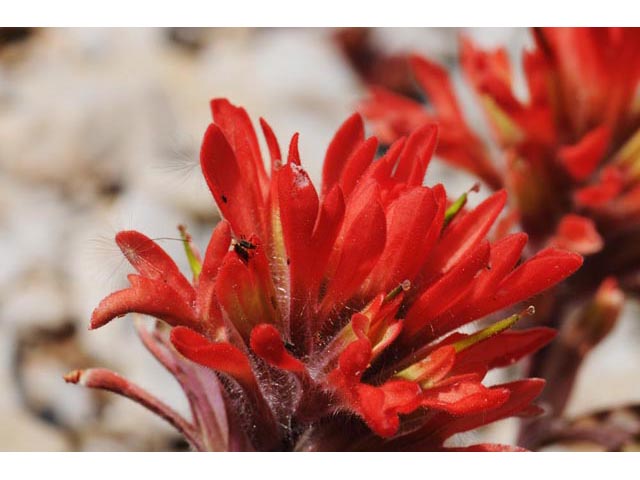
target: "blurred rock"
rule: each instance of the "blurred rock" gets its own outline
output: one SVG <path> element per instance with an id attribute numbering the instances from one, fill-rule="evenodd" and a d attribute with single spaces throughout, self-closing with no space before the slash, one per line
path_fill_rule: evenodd
<path id="1" fill-rule="evenodd" d="M 58 326 L 65 321 L 68 310 L 66 294 L 63 290 L 60 280 L 49 271 L 41 270 L 22 276 L 18 282 L 13 283 L 5 289 L 5 300 L 0 306 L 0 317 L 6 322 L 13 324 L 15 329 L 21 329 L 36 325 L 43 325 L 51 327 Z"/>
<path id="2" fill-rule="evenodd" d="M 0 414 L 0 423 L 2 423 L 2 432 L 0 435 L 0 451 L 45 451 L 50 452 L 65 451 L 69 450 L 70 446 L 67 440 L 56 429 L 36 420 L 26 412 L 20 411 L 3 410 Z"/>

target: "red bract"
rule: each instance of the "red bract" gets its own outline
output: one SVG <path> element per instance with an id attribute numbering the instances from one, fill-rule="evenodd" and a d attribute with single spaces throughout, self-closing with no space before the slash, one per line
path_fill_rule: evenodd
<path id="1" fill-rule="evenodd" d="M 508 365 L 546 344 L 554 334 L 549 328 L 510 331 L 520 313 L 472 334 L 455 332 L 460 326 L 521 302 L 564 279 L 581 265 L 581 256 L 550 247 L 518 266 L 526 235 L 514 234 L 490 244 L 485 238 L 505 204 L 506 192 L 497 192 L 473 210 L 449 209 L 444 187 L 421 185 L 438 137 L 435 126 L 426 125 L 394 143 L 383 157 L 374 161 L 377 139 L 365 137 L 361 118 L 355 114 L 344 123 L 327 149 L 320 194 L 301 165 L 296 134 L 290 143 L 286 162 L 270 126 L 260 120 L 271 159 L 270 174 L 265 171 L 256 135 L 245 111 L 222 99 L 211 102 L 215 122 L 206 130 L 201 151 L 202 171 L 224 219 L 217 225 L 201 261 L 183 230 L 194 278 L 190 283 L 173 262 L 152 240 L 135 231 L 120 232 L 115 239 L 138 274 L 130 276 L 131 287 L 106 297 L 92 314 L 93 329 L 130 311 L 150 315 L 173 327 L 170 332 L 140 330 L 146 345 L 179 380 L 191 402 L 193 420 L 184 420 L 161 404 L 110 380 L 104 371 L 88 370 L 68 379 L 126 394 L 165 416 L 197 449 L 316 450 L 366 450 L 442 449 L 448 437 L 508 416 L 526 413 L 544 383 L 537 378 L 488 388 L 481 383 L 488 370 Z"/>

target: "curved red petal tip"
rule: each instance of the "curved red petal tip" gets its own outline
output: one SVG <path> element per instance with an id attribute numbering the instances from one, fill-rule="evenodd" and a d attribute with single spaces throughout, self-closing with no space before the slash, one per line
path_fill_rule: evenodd
<path id="1" fill-rule="evenodd" d="M 438 139 L 438 128 L 436 124 L 432 122 L 427 122 L 412 132 L 409 137 L 399 158 L 394 176 L 397 180 L 406 182 L 412 185 L 422 185 L 427 169 L 437 145 Z"/>
<path id="2" fill-rule="evenodd" d="M 528 378 L 511 382 L 506 384 L 496 385 L 502 387 L 509 387 L 512 391 L 513 396 L 516 391 L 515 395 L 523 395 L 527 393 L 534 399 L 541 393 L 546 383 L 546 379 L 533 377 L 532 378 Z"/>
<path id="3" fill-rule="evenodd" d="M 557 334 L 557 330 L 547 327 L 536 327 L 531 329 L 517 330 L 507 330 L 482 342 L 478 343 L 459 353 L 455 371 L 463 372 L 472 366 L 480 364 L 485 366 L 489 369 L 505 367 L 511 365 L 522 358 L 540 349 L 554 338 Z"/>
<path id="4" fill-rule="evenodd" d="M 135 230 L 125 230 L 117 233 L 115 237 L 115 241 L 118 246 L 130 263 L 135 264 L 140 254 L 146 252 L 153 241 L 145 235 Z"/>
<path id="5" fill-rule="evenodd" d="M 573 274 L 582 266 L 584 262 L 584 258 L 581 254 L 561 249 L 550 248 L 548 252 L 550 256 L 555 253 L 560 263 L 561 268 L 563 268 L 565 273 L 565 278 Z"/>
<path id="6" fill-rule="evenodd" d="M 502 281 L 498 293 L 491 302 L 491 311 L 511 305 L 531 297 L 559 283 L 577 271 L 583 264 L 583 257 L 576 253 L 551 247 L 547 247 L 526 261 L 518 267 Z"/>
<path id="7" fill-rule="evenodd" d="M 296 132 L 292 137 L 290 142 L 288 156 L 288 163 L 292 163 L 301 166 L 301 161 L 299 151 L 299 133 Z"/>
<path id="8" fill-rule="evenodd" d="M 250 345 L 252 350 L 260 357 L 270 365 L 285 370 L 293 372 L 304 372 L 305 368 L 304 364 L 289 353 L 286 349 L 279 331 L 272 324 L 260 324 L 253 328 L 250 337 Z"/>
<path id="9" fill-rule="evenodd" d="M 212 233 L 207 247 L 202 265 L 202 270 L 199 278 L 198 289 L 201 290 L 204 284 L 212 283 L 222 263 L 224 257 L 229 250 L 231 244 L 232 234 L 230 224 L 225 220 L 221 220 L 215 227 Z"/>
<path id="10" fill-rule="evenodd" d="M 441 241 L 437 248 L 437 263 L 442 271 L 446 271 L 458 261 L 461 257 L 486 236 L 506 204 L 507 198 L 507 190 L 501 189 L 486 199 L 474 209 L 452 222 L 445 230 Z"/>
<path id="11" fill-rule="evenodd" d="M 167 277 L 157 280 L 153 280 L 146 277 L 134 274 L 128 276 L 131 287 L 117 291 L 104 298 L 93 311 L 90 325 L 90 329 L 101 327 L 113 319 L 134 312 L 158 318 L 171 325 L 183 325 L 198 328 L 200 321 L 188 300 L 176 289 L 169 282 L 172 277 Z M 154 266 L 151 262 L 145 267 Z"/>
<path id="12" fill-rule="evenodd" d="M 235 107 L 228 99 L 223 97 L 218 97 L 220 98 L 215 98 L 211 99 L 209 104 L 212 116 L 215 122 L 216 111 L 217 112 L 224 108 Z"/>
<path id="13" fill-rule="evenodd" d="M 116 242 L 120 248 L 129 243 L 134 235 L 143 235 L 138 232 L 134 230 L 124 230 L 118 232 L 115 237 Z"/>
<path id="14" fill-rule="evenodd" d="M 496 387 L 492 388 L 488 388 L 477 381 L 466 381 L 461 382 L 434 388 L 425 391 L 421 402 L 424 407 L 445 411 L 453 415 L 460 416 L 473 414 L 494 409 L 502 405 L 509 399 L 510 393 L 509 389 Z"/>
<path id="15" fill-rule="evenodd" d="M 353 153 L 357 146 L 361 144 L 364 140 L 364 123 L 360 113 L 354 113 L 342 124 L 332 139 L 326 152 L 323 164 L 322 181 L 322 192 L 324 196 L 338 181 L 349 156 Z"/>
<path id="16" fill-rule="evenodd" d="M 195 292 L 191 284 L 181 272 L 173 260 L 158 244 L 144 234 L 133 230 L 119 232 L 116 236 L 116 242 L 131 265 L 144 277 L 154 280 L 159 280 L 174 289 L 185 302 L 189 303 L 195 300 Z"/>
<path id="17" fill-rule="evenodd" d="M 282 159 L 280 147 L 276 137 L 272 129 L 266 120 L 260 118 L 260 123 L 267 146 L 269 151 L 272 167 L 273 169 L 274 163 Z"/>
<path id="18" fill-rule="evenodd" d="M 97 307 L 93 310 L 90 321 L 89 330 L 95 330 L 105 325 L 115 318 L 123 316 L 134 311 L 133 305 L 137 296 L 136 291 L 132 288 L 128 288 L 113 293 L 103 299 Z"/>
<path id="19" fill-rule="evenodd" d="M 168 274 L 173 274 L 178 270 L 173 261 L 170 257 L 155 241 L 144 234 L 135 230 L 125 230 L 117 233 L 115 237 L 115 241 L 129 262 L 139 271 L 144 275 L 153 278 Z"/>
<path id="20" fill-rule="evenodd" d="M 598 232 L 594 222 L 588 218 L 573 214 L 568 214 L 563 217 L 559 223 L 557 228 L 556 235 L 552 241 L 552 245 L 584 255 L 596 253 L 602 249 L 604 245 L 604 241 Z"/>
<path id="21" fill-rule="evenodd" d="M 111 319 L 106 319 L 106 317 L 99 312 L 98 313 L 96 308 L 93 313 L 90 321 L 89 330 L 94 330 L 99 328 L 107 324 Z"/>
<path id="22" fill-rule="evenodd" d="M 499 209 L 499 211 L 503 211 L 502 210 L 506 204 L 508 196 L 506 189 L 501 189 L 493 195 L 496 199 L 497 204 L 501 205 Z"/>
<path id="23" fill-rule="evenodd" d="M 226 342 L 214 343 L 198 333 L 186 327 L 174 327 L 171 332 L 170 339 L 175 348 L 185 357 L 199 364 L 230 375 L 235 378 L 246 386 L 255 386 L 255 380 L 249 360 L 238 348 Z"/>

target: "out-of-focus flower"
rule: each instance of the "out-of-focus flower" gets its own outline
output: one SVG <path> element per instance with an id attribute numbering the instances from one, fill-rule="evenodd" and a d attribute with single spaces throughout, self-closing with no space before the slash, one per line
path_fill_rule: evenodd
<path id="1" fill-rule="evenodd" d="M 292 138 L 285 161 L 269 124 L 260 120 L 271 160 L 270 175 L 266 172 L 255 132 L 245 111 L 222 99 L 211 102 L 215 122 L 206 130 L 201 152 L 202 171 L 224 219 L 215 229 L 202 259 L 185 230 L 181 230 L 193 277 L 190 282 L 158 244 L 135 230 L 117 234 L 116 242 L 137 273 L 129 276 L 130 287 L 107 296 L 94 311 L 90 325 L 95 329 L 130 311 L 152 316 L 169 326 L 151 331 L 139 328 L 143 342 L 180 382 L 190 402 L 193 419 L 186 420 L 154 397 L 107 370 L 74 371 L 67 380 L 91 387 L 104 388 L 129 396 L 173 423 L 196 449 L 239 450 L 409 450 L 442 449 L 448 437 L 509 416 L 535 413 L 531 403 L 543 387 L 542 379 L 528 379 L 487 388 L 481 381 L 489 369 L 508 365 L 546 344 L 554 335 L 548 327 L 514 331 L 509 328 L 524 314 L 531 314 L 533 306 L 469 335 L 456 331 L 459 327 L 519 303 L 552 286 L 574 272 L 583 263 L 580 256 L 550 246 L 518 266 L 527 238 L 525 234 L 511 234 L 491 244 L 485 238 L 507 200 L 505 191 L 497 192 L 473 210 L 464 210 L 464 200 L 449 204 L 442 184 L 431 188 L 421 185 L 436 142 L 437 128 L 426 124 L 393 144 L 383 157 L 374 161 L 378 140 L 365 137 L 361 118 L 355 114 L 343 124 L 328 147 L 319 193 L 301 166 L 297 134 Z M 503 448 L 492 445 L 475 445 L 471 449 Z"/>
<path id="2" fill-rule="evenodd" d="M 551 383 L 544 393 L 552 414 L 558 415 L 564 407 L 578 367 L 583 357 L 611 328 L 617 319 L 624 293 L 640 293 L 640 106 L 637 95 L 640 82 L 640 28 L 545 28 L 534 30 L 535 48 L 523 54 L 523 70 L 528 94 L 526 99 L 517 96 L 513 72 L 506 50 L 483 51 L 467 40 L 462 41 L 460 64 L 483 109 L 493 135 L 493 145 L 484 142 L 467 124 L 446 70 L 426 59 L 415 56 L 410 60 L 417 81 L 428 97 L 429 109 L 414 101 L 375 88 L 363 107 L 364 113 L 370 117 L 385 140 L 390 141 L 427 120 L 440 122 L 443 133 L 437 154 L 444 159 L 473 173 L 494 189 L 505 188 L 510 192 L 511 214 L 503 227 L 506 231 L 517 223 L 530 237 L 532 245 L 561 247 L 586 255 L 585 265 L 564 292 L 555 292 L 543 317 L 546 324 L 559 326 L 577 307 L 584 320 L 562 329 L 562 338 L 544 360 L 536 358 L 532 371 L 546 377 Z M 588 298 L 597 292 L 596 302 L 614 294 L 617 306 L 600 315 L 591 314 Z"/>
<path id="3" fill-rule="evenodd" d="M 432 109 L 428 110 L 418 103 L 375 88 L 362 109 L 373 120 L 384 140 L 389 141 L 410 131 L 427 120 L 437 121 L 443 128 L 438 154 L 453 164 L 473 172 L 493 188 L 506 187 L 512 194 L 512 207 L 518 212 L 523 228 L 535 242 L 554 240 L 565 232 L 574 237 L 584 231 L 589 240 L 585 243 L 574 241 L 573 248 L 585 254 L 592 254 L 615 244 L 621 235 L 631 232 L 638 239 L 640 227 L 640 109 L 636 98 L 640 75 L 640 29 L 551 28 L 534 30 L 536 48 L 523 54 L 523 66 L 529 95 L 526 99 L 519 98 L 514 89 L 514 76 L 506 50 L 482 51 L 467 40 L 462 40 L 461 65 L 484 110 L 500 152 L 497 158 L 467 124 L 446 71 L 429 60 L 415 56 L 410 59 L 415 77 L 427 96 Z M 605 238 L 604 242 L 594 239 L 594 229 Z M 567 214 L 574 215 L 570 228 L 565 222 Z M 629 259 L 625 258 L 615 265 L 623 269 Z M 639 254 L 629 252 L 637 266 Z"/>

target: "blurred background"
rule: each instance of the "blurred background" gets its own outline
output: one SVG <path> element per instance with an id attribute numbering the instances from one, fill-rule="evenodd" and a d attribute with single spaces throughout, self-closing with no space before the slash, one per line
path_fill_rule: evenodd
<path id="1" fill-rule="evenodd" d="M 128 377 L 183 412 L 187 405 L 177 384 L 140 345 L 131 321 L 115 321 L 98 331 L 87 331 L 91 310 L 111 291 L 123 287 L 129 270 L 112 238 L 118 230 L 134 228 L 156 238 L 175 259 L 183 261 L 182 245 L 174 240 L 178 223 L 187 225 L 201 249 L 219 216 L 199 171 L 198 154 L 202 134 L 210 121 L 208 99 L 223 96 L 246 108 L 253 119 L 266 117 L 284 145 L 295 131 L 301 133 L 300 147 L 303 163 L 315 180 L 319 179 L 324 151 L 334 131 L 366 93 L 365 81 L 381 83 L 415 96 L 412 80 L 398 56 L 408 51 L 419 52 L 455 69 L 459 35 L 464 32 L 485 47 L 504 43 L 515 57 L 531 40 L 526 29 L 123 29 L 44 29 L 4 28 L 0 30 L 0 450 L 183 450 L 187 446 L 169 426 L 130 400 L 65 384 L 61 376 L 76 368 L 106 366 Z M 637 367 L 640 363 L 640 329 L 636 306 L 631 302 L 614 331 L 585 361 L 567 413 L 576 417 L 604 408 L 640 401 Z M 475 180 L 435 162 L 428 173 L 427 183 L 444 182 L 452 198 L 469 188 Z M 513 443 L 516 437 L 513 419 L 472 434 L 474 440 Z M 478 108 L 467 90 L 457 83 L 473 126 L 482 131 Z"/>

